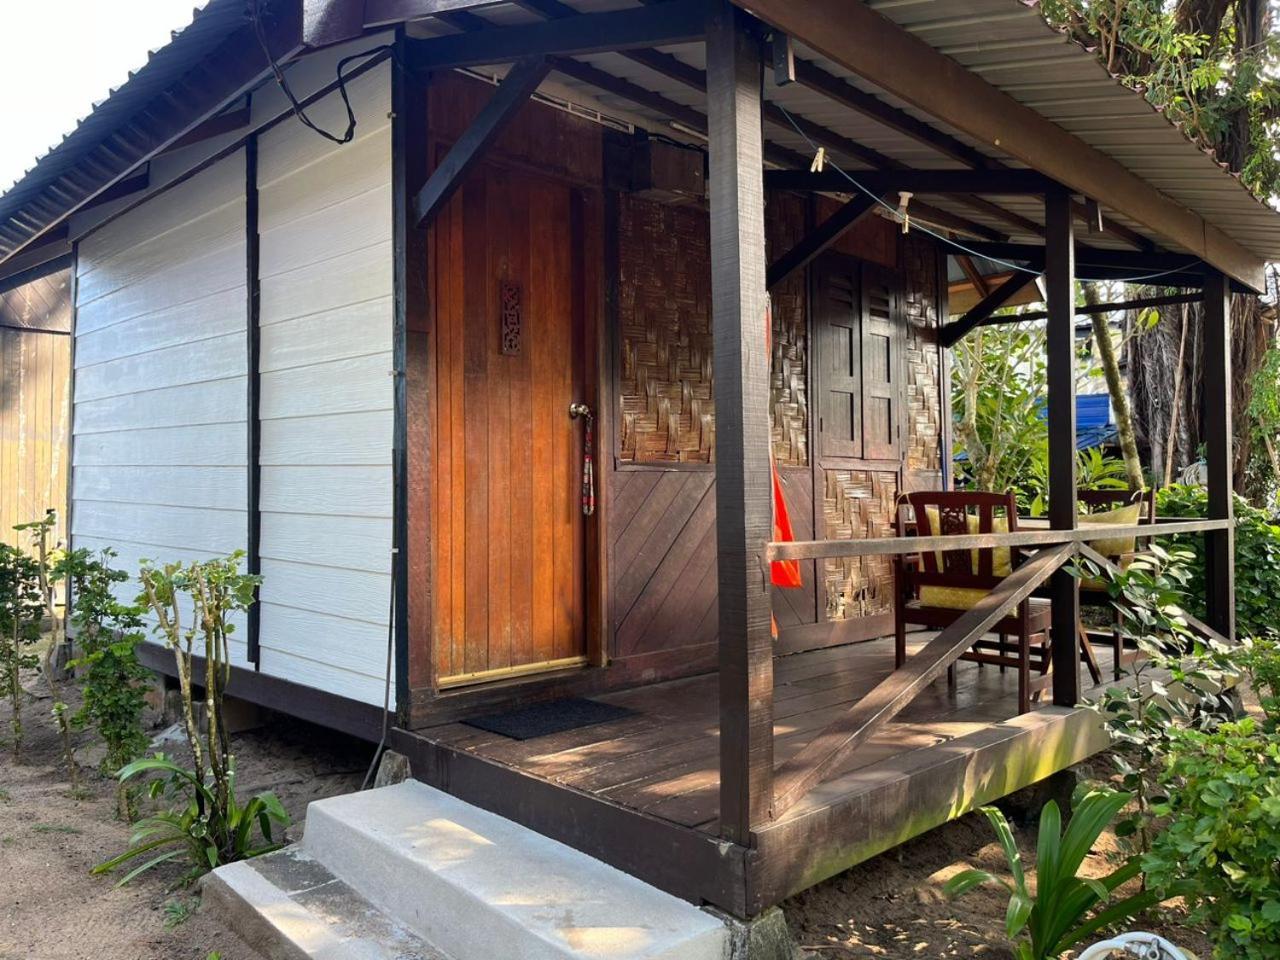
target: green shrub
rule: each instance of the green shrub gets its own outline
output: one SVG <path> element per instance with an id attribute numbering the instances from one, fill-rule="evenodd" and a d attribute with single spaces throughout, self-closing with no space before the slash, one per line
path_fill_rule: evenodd
<path id="1" fill-rule="evenodd" d="M 1142 863 L 1150 885 L 1168 890 L 1178 885 L 1186 892 L 1191 922 L 1205 931 L 1215 943 L 1215 957 L 1224 960 L 1272 960 L 1280 955 L 1280 742 L 1248 720 L 1225 724 L 1212 731 L 1185 729 L 1175 733 L 1175 747 L 1164 774 L 1167 798 L 1155 811 L 1167 820 Z"/>
<path id="2" fill-rule="evenodd" d="M 142 609 L 139 605 L 121 603 L 112 589 L 128 580 L 128 574 L 111 566 L 115 553 L 108 549 L 95 556 L 85 549 L 70 552 L 63 562 L 63 572 L 73 581 L 71 622 L 76 627 L 76 645 L 80 655 L 71 665 L 83 669 L 83 702 L 73 721 L 79 728 L 92 724 L 107 748 L 100 769 L 113 777 L 125 765 L 142 755 L 148 742 L 142 722 L 145 706 L 144 693 L 150 673 L 137 659 L 137 646 L 142 640 Z"/>
<path id="3" fill-rule="evenodd" d="M 1237 631 L 1242 636 L 1259 636 L 1269 633 L 1280 633 L 1280 538 L 1280 525 L 1272 523 L 1265 512 L 1254 507 L 1237 495 L 1234 499 L 1234 510 L 1237 523 L 1235 531 L 1235 590 Z M 1191 576 L 1188 586 L 1187 604 L 1189 612 L 1201 618 L 1205 616 L 1205 575 L 1204 536 L 1199 533 L 1166 538 L 1179 549 L 1188 551 L 1193 555 L 1188 567 Z M 1157 496 L 1157 515 L 1161 517 L 1207 517 L 1207 494 L 1202 487 L 1175 484 L 1160 491 Z"/>
<path id="4" fill-rule="evenodd" d="M 11 703 L 11 726 L 15 756 L 20 751 L 22 737 L 21 709 L 22 705 L 21 670 L 38 667 L 39 659 L 33 648 L 40 638 L 40 628 L 44 610 L 39 578 L 40 571 L 37 562 L 26 553 L 6 543 L 0 543 L 0 682 Z"/>
<path id="5" fill-rule="evenodd" d="M 1077 876 L 1084 860 L 1103 831 L 1131 798 L 1125 793 L 1103 790 L 1089 793 L 1077 807 L 1064 833 L 1061 827 L 1061 814 L 1055 801 L 1048 802 L 1042 810 L 1039 825 L 1034 895 L 1031 889 L 1014 835 L 1002 812 L 990 806 L 982 809 L 994 828 L 1008 863 L 1013 880 L 1010 884 L 982 870 L 965 870 L 951 879 L 945 888 L 949 896 L 957 896 L 981 884 L 996 883 L 1006 888 L 1010 897 L 1006 913 L 1006 934 L 1013 943 L 1017 960 L 1054 960 L 1083 939 L 1159 903 L 1163 894 L 1144 890 L 1107 905 L 1114 891 L 1139 875 L 1139 862 L 1135 857 L 1101 880 Z"/>

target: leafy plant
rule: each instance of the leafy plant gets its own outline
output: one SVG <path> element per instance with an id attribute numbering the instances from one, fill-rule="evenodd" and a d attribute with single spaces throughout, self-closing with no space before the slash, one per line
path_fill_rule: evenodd
<path id="1" fill-rule="evenodd" d="M 1057 803 L 1050 800 L 1042 810 L 1039 824 L 1034 893 L 1015 838 L 1005 817 L 996 807 L 981 808 L 995 830 L 1009 866 L 1012 883 L 981 870 L 968 869 L 954 876 L 945 887 L 949 896 L 958 896 L 982 884 L 995 883 L 1009 891 L 1005 930 L 1019 960 L 1053 960 L 1078 942 L 1163 900 L 1156 891 L 1142 891 L 1111 902 L 1116 890 L 1139 875 L 1140 865 L 1135 857 L 1101 880 L 1077 876 L 1084 860 L 1103 831 L 1130 799 L 1127 793 L 1106 790 L 1090 792 L 1077 807 L 1064 833 Z"/>
<path id="2" fill-rule="evenodd" d="M 199 905 L 199 898 L 194 898 L 175 897 L 168 900 L 163 904 L 164 920 L 164 928 L 173 929 L 185 923 L 195 912 Z"/>
<path id="3" fill-rule="evenodd" d="M 1275 734 L 1280 726 L 1280 643 L 1275 636 L 1246 638 L 1236 660 L 1249 675 L 1250 684 L 1256 694 L 1265 717 L 1264 727 L 1268 733 Z"/>
<path id="4" fill-rule="evenodd" d="M 44 607 L 39 589 L 37 562 L 24 552 L 6 543 L 0 543 L 0 679 L 11 702 L 11 726 L 15 756 L 20 752 L 23 732 L 21 714 L 22 700 L 21 671 L 38 667 L 39 659 L 33 648 L 40 638 L 40 625 Z"/>
<path id="5" fill-rule="evenodd" d="M 254 857 L 280 848 L 282 841 L 276 839 L 275 826 L 283 833 L 290 819 L 274 793 L 263 791 L 241 806 L 235 795 L 234 758 L 229 758 L 225 782 L 206 781 L 161 755 L 132 762 L 119 773 L 122 781 L 154 772 L 162 776 L 149 782 L 151 797 L 180 801 L 171 809 L 140 820 L 135 826 L 128 851 L 92 868 L 95 874 L 107 873 L 146 854 L 163 851 L 131 870 L 117 883 L 122 886 L 147 870 L 178 857 L 185 857 L 190 868 L 181 880 L 188 883 L 220 865 Z"/>
<path id="6" fill-rule="evenodd" d="M 1215 943 L 1215 957 L 1225 960 L 1273 960 L 1280 950 L 1280 740 L 1259 730 L 1251 718 L 1224 724 L 1214 730 L 1182 729 L 1173 733 L 1174 745 L 1163 776 L 1167 797 L 1155 811 L 1167 820 L 1142 862 L 1153 887 L 1189 890 L 1190 921 L 1205 930 Z"/>
<path id="7" fill-rule="evenodd" d="M 119 602 L 113 589 L 128 580 L 128 574 L 111 566 L 116 553 L 106 549 L 95 555 L 84 549 L 68 554 L 62 567 L 73 583 L 73 609 L 71 617 L 80 656 L 70 665 L 83 670 L 83 702 L 72 721 L 81 727 L 92 724 L 107 748 L 100 769 L 113 777 L 126 764 L 142 755 L 148 743 L 142 721 L 145 708 L 144 690 L 150 674 L 137 659 L 137 645 L 142 639 L 142 606 Z"/>
<path id="8" fill-rule="evenodd" d="M 1280 594 L 1280 526 L 1271 522 L 1267 514 L 1236 495 L 1234 500 L 1235 526 L 1235 602 L 1237 629 L 1241 636 L 1260 636 L 1280 633 L 1280 604 L 1275 603 Z M 1165 539 L 1168 544 L 1191 554 L 1188 566 L 1191 576 L 1186 587 L 1188 611 L 1202 618 L 1205 614 L 1204 601 L 1206 594 L 1204 536 L 1189 534 Z M 1174 483 L 1157 494 L 1157 514 L 1162 517 L 1201 518 L 1207 516 L 1207 493 L 1200 487 Z"/>
<path id="9" fill-rule="evenodd" d="M 65 616 L 58 610 L 56 585 L 63 577 L 62 573 L 63 551 L 49 541 L 56 527 L 57 515 L 55 510 L 47 509 L 43 518 L 15 526 L 14 531 L 30 533 L 31 537 L 36 585 L 42 609 L 41 617 L 49 623 L 49 639 L 41 663 L 49 689 L 56 695 L 57 683 L 55 660 L 66 644 Z"/>
<path id="10" fill-rule="evenodd" d="M 1191 575 L 1187 568 L 1189 554 L 1152 545 L 1123 571 L 1108 573 L 1087 560 L 1081 561 L 1076 573 L 1105 581 L 1119 617 L 1121 637 L 1139 653 L 1131 669 L 1133 683 L 1107 687 L 1095 700 L 1085 703 L 1101 717 L 1113 748 L 1109 753 L 1121 785 L 1134 799 L 1132 810 L 1117 824 L 1116 835 L 1128 839 L 1140 853 L 1148 850 L 1153 832 L 1153 807 L 1163 800 L 1158 784 L 1179 727 L 1213 724 L 1223 717 L 1222 690 L 1235 667 L 1230 649 L 1190 631 L 1182 609 Z"/>
<path id="11" fill-rule="evenodd" d="M 54 703 L 51 713 L 58 730 L 69 782 L 73 792 L 79 792 L 79 766 L 76 760 L 74 748 L 71 737 L 71 721 L 66 703 L 59 701 Z"/>
<path id="12" fill-rule="evenodd" d="M 193 755 L 194 769 L 185 769 L 162 755 L 130 762 L 118 774 L 122 784 L 145 775 L 156 775 L 149 783 L 150 797 L 169 801 L 170 809 L 138 821 L 126 852 L 93 868 L 95 873 L 108 872 L 150 854 L 157 854 L 125 874 L 121 884 L 160 864 L 185 855 L 189 868 L 183 878 L 187 883 L 214 867 L 279 848 L 274 829 L 286 827 L 290 819 L 277 798 L 270 792 L 259 793 L 242 805 L 236 796 L 234 759 L 222 715 L 223 695 L 230 678 L 228 639 L 234 629 L 229 617 L 253 604 L 260 578 L 239 572 L 242 551 L 225 558 L 158 568 L 144 561 L 140 575 L 146 600 L 157 619 L 157 629 L 175 656 L 183 705 L 183 721 Z M 193 681 L 194 656 L 198 646 L 204 658 L 204 697 L 198 705 Z M 203 706 L 203 725 L 197 715 L 197 705 Z"/>

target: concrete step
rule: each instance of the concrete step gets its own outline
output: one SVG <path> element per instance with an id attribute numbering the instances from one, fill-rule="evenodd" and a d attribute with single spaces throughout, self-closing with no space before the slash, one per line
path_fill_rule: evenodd
<path id="1" fill-rule="evenodd" d="M 221 914 L 245 941 L 269 960 L 451 960 L 382 912 L 295 845 L 262 857 L 221 867 L 203 879 L 203 906 Z"/>
<path id="2" fill-rule="evenodd" d="M 723 922 L 700 909 L 556 841 L 411 779 L 397 785 L 313 802 L 309 807 L 303 844 L 306 852 L 414 933 L 458 960 L 596 960 L 724 960 L 730 935 Z"/>
<path id="3" fill-rule="evenodd" d="M 218 869 L 205 882 L 215 904 L 236 911 L 232 921 L 238 930 L 251 926 L 284 941 L 296 952 L 267 953 L 271 959 L 316 958 L 494 960 L 723 960 L 731 954 L 730 930 L 722 920 L 558 842 L 413 780 L 391 786 L 311 803 L 300 851 L 290 848 L 264 858 Z"/>

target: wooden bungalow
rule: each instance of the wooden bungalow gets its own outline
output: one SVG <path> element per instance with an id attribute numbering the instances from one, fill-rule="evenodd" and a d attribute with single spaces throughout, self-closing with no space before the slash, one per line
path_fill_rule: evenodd
<path id="1" fill-rule="evenodd" d="M 685 898 L 745 917 L 980 804 L 1042 779 L 1100 749 L 1100 732 L 1082 711 L 1077 583 L 1063 566 L 1105 533 L 1077 526 L 1074 466 L 1075 279 L 1146 279 L 1203 298 L 1210 519 L 1165 526 L 1208 538 L 1209 630 L 1233 633 L 1229 294 L 1262 288 L 1264 258 L 1280 255 L 1280 219 L 1148 105 L 1018 0 L 748 0 L 324 0 L 213 1 L 0 200 L 0 276 L 69 255 L 74 265 L 72 543 L 116 548 L 125 563 L 242 550 L 264 579 L 259 603 L 234 638 L 234 694 L 390 745 L 411 758 L 414 777 L 546 834 Z M 1042 282 L 1048 327 L 1051 516 L 1046 528 L 898 539 L 893 529 L 901 494 L 949 486 L 948 346 Z M 894 557 L 942 548 L 1023 547 L 1029 558 L 940 634 L 909 633 L 904 666 L 894 657 Z M 1053 601 L 1051 687 L 1030 712 L 1018 715 L 1017 674 L 956 661 L 1037 588 Z M 573 696 L 626 708 L 612 720 L 522 741 L 483 731 L 462 721 Z M 1000 273 L 959 317 L 948 308 L 949 255 L 997 263 Z M 775 535 L 771 467 L 776 465 L 794 539 Z M 799 589 L 771 587 L 771 561 L 799 561 Z M 150 645 L 148 661 L 168 671 L 167 654 Z"/>

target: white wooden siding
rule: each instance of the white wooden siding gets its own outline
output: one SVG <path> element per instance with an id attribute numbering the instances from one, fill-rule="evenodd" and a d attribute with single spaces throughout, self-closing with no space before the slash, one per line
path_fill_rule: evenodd
<path id="1" fill-rule="evenodd" d="M 292 121 L 267 132 L 259 140 L 261 507 L 261 672 L 378 705 L 383 699 L 390 590 L 393 390 L 392 369 L 392 217 L 389 70 L 383 64 L 355 80 L 349 87 L 358 122 L 355 141 L 336 147 Z M 333 94 L 309 110 L 321 124 L 337 129 L 342 120 L 340 100 Z"/>
<path id="2" fill-rule="evenodd" d="M 169 191 L 132 210 L 82 240 L 78 248 L 72 536 L 75 547 L 115 549 L 119 566 L 134 572 L 143 557 L 157 563 L 204 559 L 244 548 L 246 541 L 246 316 L 245 155 L 240 150 Z M 232 662 L 247 664 L 242 632 L 231 643 Z M 136 595 L 136 582 L 121 586 L 121 595 Z"/>

